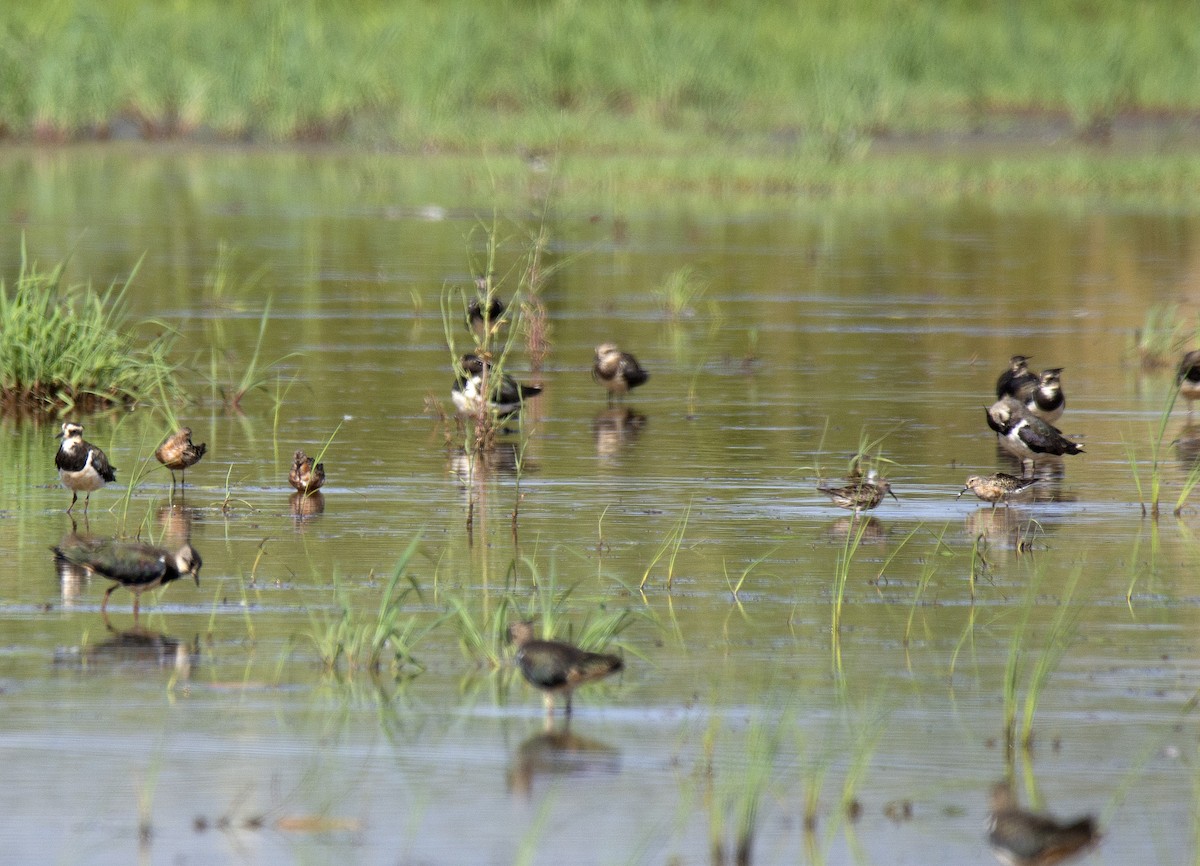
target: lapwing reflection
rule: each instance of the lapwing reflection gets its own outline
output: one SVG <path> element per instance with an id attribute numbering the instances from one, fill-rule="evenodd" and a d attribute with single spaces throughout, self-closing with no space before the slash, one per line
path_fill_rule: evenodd
<path id="1" fill-rule="evenodd" d="M 537 777 L 612 775 L 620 771 L 620 752 L 612 746 L 571 732 L 569 722 L 560 730 L 548 729 L 533 735 L 520 744 L 506 775 L 508 788 L 511 793 L 528 797 L 532 792 Z"/>
<path id="2" fill-rule="evenodd" d="M 1064 822 L 1045 814 L 1020 809 L 1011 787 L 1007 782 L 999 782 L 992 787 L 990 794 L 991 812 L 988 825 L 988 841 L 995 856 L 1007 866 L 1050 866 L 1082 854 L 1098 842 L 1101 835 L 1091 815 Z"/>
<path id="3" fill-rule="evenodd" d="M 641 434 L 647 423 L 646 416 L 626 406 L 618 405 L 606 409 L 593 418 L 592 431 L 595 438 L 597 454 L 601 459 L 610 459 L 616 456 L 628 445 L 635 441 Z"/>

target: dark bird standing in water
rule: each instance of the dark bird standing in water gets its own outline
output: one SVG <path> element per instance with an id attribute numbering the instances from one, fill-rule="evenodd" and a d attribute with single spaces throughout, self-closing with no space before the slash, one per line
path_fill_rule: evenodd
<path id="1" fill-rule="evenodd" d="M 1076 443 L 1066 438 L 1060 430 L 1027 410 L 1019 401 L 1011 397 L 1005 397 L 986 409 L 986 416 L 989 427 L 996 432 L 1000 445 L 1020 459 L 1022 463 L 1024 477 L 1030 476 L 1035 458 L 1044 455 L 1060 456 L 1082 453 L 1084 449 Z"/>
<path id="2" fill-rule="evenodd" d="M 1093 817 L 1087 816 L 1069 822 L 1060 822 L 1052 817 L 1023 810 L 1018 807 L 1010 786 L 1003 781 L 993 786 L 991 793 L 991 813 L 988 826 L 988 841 L 996 857 L 1007 866 L 1050 866 L 1080 854 L 1101 838 Z"/>
<path id="3" fill-rule="evenodd" d="M 529 622 L 517 622 L 508 627 L 508 637 L 517 647 L 515 659 L 525 679 L 544 693 L 547 712 L 553 711 L 555 693 L 566 693 L 566 715 L 571 714 L 571 698 L 573 690 L 582 684 L 605 677 L 623 669 L 623 660 L 618 656 L 585 651 L 565 642 L 538 639 L 534 637 L 533 624 Z"/>
<path id="4" fill-rule="evenodd" d="M 59 472 L 62 484 L 73 492 L 72 501 L 67 510 L 68 515 L 76 504 L 78 491 L 85 491 L 85 513 L 90 501 L 90 492 L 99 489 L 109 482 L 115 482 L 115 467 L 111 466 L 104 452 L 82 439 L 83 427 L 77 423 L 65 422 L 56 437 L 63 440 L 55 456 L 55 464 Z"/>
<path id="5" fill-rule="evenodd" d="M 136 620 L 139 612 L 140 594 L 171 582 L 185 575 L 193 575 L 197 587 L 202 563 L 199 553 L 187 542 L 175 552 L 144 543 L 106 538 L 76 538 L 54 547 L 55 554 L 65 560 L 116 582 L 104 593 L 101 611 L 105 615 L 109 596 L 119 585 L 129 589 L 134 595 L 133 612 Z"/>
<path id="6" fill-rule="evenodd" d="M 1007 505 L 1008 499 L 1019 494 L 1037 482 L 1037 479 L 1023 479 L 1004 473 L 996 473 L 989 476 L 972 476 L 967 479 L 963 489 L 955 499 L 960 497 L 969 490 L 983 501 L 992 503 L 993 511 L 999 502 L 1003 502 Z"/>
<path id="7" fill-rule="evenodd" d="M 594 364 L 592 372 L 593 379 L 603 385 L 608 392 L 609 404 L 616 397 L 623 397 L 628 391 L 645 383 L 650 377 L 633 355 L 622 351 L 613 343 L 605 342 L 596 347 Z"/>
<path id="8" fill-rule="evenodd" d="M 996 387 L 997 400 L 1009 396 L 1024 401 L 1039 383 L 1039 376 L 1028 369 L 1029 357 L 1021 355 L 1014 355 L 1010 360 L 1010 366 L 999 376 Z"/>
<path id="9" fill-rule="evenodd" d="M 326 476 L 323 463 L 317 463 L 302 450 L 297 450 L 294 455 L 293 465 L 289 473 L 289 482 L 292 487 L 301 493 L 306 495 L 314 493 L 324 485 Z"/>
<path id="10" fill-rule="evenodd" d="M 1191 414 L 1193 401 L 1200 399 L 1200 350 L 1195 350 L 1187 353 L 1181 361 L 1177 371 L 1176 380 L 1180 395 L 1184 397 L 1188 405 L 1188 413 Z"/>
<path id="11" fill-rule="evenodd" d="M 459 364 L 461 369 L 452 388 L 451 398 L 458 411 L 465 415 L 478 415 L 485 400 L 487 408 L 501 418 L 508 418 L 518 414 L 524 401 L 541 393 L 542 387 L 519 384 L 506 374 L 496 374 L 491 364 L 473 353 L 461 357 Z"/>
<path id="12" fill-rule="evenodd" d="M 1025 401 L 1026 409 L 1048 423 L 1053 424 L 1061 417 L 1065 408 L 1065 397 L 1061 385 L 1061 376 L 1062 368 L 1052 368 L 1041 371 L 1038 383 Z"/>
<path id="13" fill-rule="evenodd" d="M 859 480 L 853 480 L 851 484 L 840 487 L 833 487 L 826 485 L 818 485 L 817 489 L 830 497 L 834 504 L 840 507 L 853 510 L 856 515 L 862 511 L 873 509 L 879 505 L 885 495 L 890 495 L 894 499 L 899 500 L 891 490 L 890 483 L 885 480 L 879 480 L 875 471 L 871 470 L 866 477 Z"/>
<path id="14" fill-rule="evenodd" d="M 198 463 L 206 452 L 206 443 L 194 444 L 191 439 L 192 431 L 190 427 L 182 427 L 179 431 L 167 438 L 155 451 L 155 458 L 172 472 L 172 490 L 175 485 L 175 473 L 178 469 L 181 473 L 181 486 L 186 484 L 186 469 Z"/>

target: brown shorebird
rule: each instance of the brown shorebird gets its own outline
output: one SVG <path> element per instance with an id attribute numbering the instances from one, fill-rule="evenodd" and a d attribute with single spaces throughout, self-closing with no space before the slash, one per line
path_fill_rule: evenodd
<path id="1" fill-rule="evenodd" d="M 55 464 L 59 472 L 62 485 L 73 492 L 72 501 L 67 510 L 68 515 L 76 504 L 78 491 L 85 492 L 85 513 L 90 502 L 90 492 L 102 488 L 106 483 L 115 481 L 115 467 L 111 466 L 103 451 L 82 439 L 83 427 L 77 423 L 67 422 L 62 424 L 61 432 L 55 436 L 63 440 L 55 456 Z"/>
<path id="2" fill-rule="evenodd" d="M 323 463 L 317 463 L 302 450 L 297 450 L 294 455 L 294 461 L 289 474 L 289 482 L 292 487 L 301 493 L 306 495 L 314 493 L 322 487 L 325 482 L 325 472 Z"/>
<path id="3" fill-rule="evenodd" d="M 1010 360 L 1010 365 L 1000 376 L 997 381 L 996 390 L 997 400 L 1009 396 L 1022 400 L 1025 400 L 1039 382 L 1039 376 L 1028 369 L 1029 357 L 1021 355 L 1014 355 Z"/>
<path id="4" fill-rule="evenodd" d="M 996 473 L 989 476 L 972 476 L 967 479 L 963 489 L 955 499 L 960 497 L 969 490 L 983 501 L 992 503 L 993 511 L 998 503 L 1003 502 L 1007 505 L 1008 499 L 1019 494 L 1038 481 L 1035 479 L 1024 479 L 1004 473 Z"/>
<path id="5" fill-rule="evenodd" d="M 451 393 L 452 401 L 460 413 L 470 416 L 477 415 L 486 403 L 487 409 L 501 418 L 509 418 L 518 414 L 524 401 L 543 392 L 541 387 L 519 384 L 506 374 L 496 373 L 491 363 L 474 354 L 468 354 L 461 358 L 458 365 L 461 370 L 456 377 Z"/>
<path id="6" fill-rule="evenodd" d="M 892 491 L 888 481 L 878 479 L 876 471 L 871 469 L 864 479 L 854 480 L 848 485 L 840 487 L 833 487 L 825 485 L 818 485 L 817 489 L 830 497 L 834 504 L 840 507 L 853 510 L 856 515 L 862 511 L 873 509 L 879 505 L 886 494 L 899 501 Z"/>
<path id="7" fill-rule="evenodd" d="M 572 691 L 576 688 L 588 682 L 608 676 L 623 669 L 623 660 L 618 656 L 585 651 L 565 642 L 536 639 L 532 622 L 517 622 L 508 627 L 508 637 L 517 647 L 515 660 L 524 677 L 531 685 L 543 691 L 547 713 L 552 713 L 556 694 L 563 693 L 566 697 L 566 715 L 570 716 Z"/>
<path id="8" fill-rule="evenodd" d="M 1191 414 L 1193 401 L 1200 399 L 1200 350 L 1194 350 L 1189 352 L 1183 357 L 1177 370 L 1176 381 L 1180 395 L 1184 397 L 1188 405 L 1188 413 Z"/>
<path id="9" fill-rule="evenodd" d="M 175 485 L 175 473 L 178 469 L 181 473 L 181 486 L 186 484 L 186 469 L 198 463 L 206 452 L 206 443 L 194 444 L 191 439 L 192 431 L 190 427 L 182 427 L 179 431 L 167 438 L 154 453 L 155 458 L 172 472 L 172 490 Z"/>
<path id="10" fill-rule="evenodd" d="M 609 402 L 615 397 L 623 397 L 631 389 L 639 386 L 646 382 L 649 376 L 633 355 L 622 351 L 613 343 L 605 342 L 596 347 L 592 375 L 594 380 L 602 384 L 607 389 Z"/>
<path id="11" fill-rule="evenodd" d="M 106 538 L 83 538 L 75 537 L 54 548 L 55 553 L 65 560 L 116 582 L 105 592 L 101 608 L 102 614 L 106 614 L 106 606 L 112 592 L 120 585 L 134 593 L 133 613 L 136 619 L 139 611 L 140 594 L 171 582 L 187 574 L 193 576 L 198 587 L 202 562 L 198 552 L 187 542 L 175 552 L 143 543 Z"/>
<path id="12" fill-rule="evenodd" d="M 990 797 L 991 812 L 988 825 L 988 841 L 996 857 L 1007 866 L 1050 866 L 1082 853 L 1101 838 L 1093 817 L 1087 816 L 1068 822 L 1061 822 L 1049 816 L 1019 809 L 1009 784 L 1001 781 L 992 787 Z"/>
<path id="13" fill-rule="evenodd" d="M 1005 397 L 986 409 L 987 424 L 996 432 L 1000 445 L 1021 460 L 1024 477 L 1030 476 L 1036 458 L 1045 455 L 1061 456 L 1082 453 L 1084 449 L 1076 443 L 1066 438 L 1060 430 L 1027 410 L 1022 403 L 1011 397 Z"/>

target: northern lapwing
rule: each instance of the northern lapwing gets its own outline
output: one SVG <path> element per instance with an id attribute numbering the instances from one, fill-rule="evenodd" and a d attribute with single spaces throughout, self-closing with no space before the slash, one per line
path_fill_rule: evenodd
<path id="1" fill-rule="evenodd" d="M 1022 461 L 1023 477 L 1029 477 L 1036 458 L 1045 455 L 1061 456 L 1082 453 L 1084 449 L 1076 443 L 1066 438 L 1059 429 L 1027 410 L 1021 402 L 1010 396 L 1001 399 L 985 410 L 988 426 L 996 432 L 1000 445 Z"/>
<path id="2" fill-rule="evenodd" d="M 495 333 L 503 321 L 506 306 L 502 300 L 495 295 L 494 291 L 489 291 L 489 282 L 487 278 L 481 277 L 476 279 L 477 297 L 469 301 L 466 312 L 466 323 L 469 330 L 481 341 L 488 333 Z"/>
<path id="3" fill-rule="evenodd" d="M 1000 376 L 997 381 L 996 392 L 997 399 L 1001 399 L 1006 396 L 1011 396 L 1024 401 L 1039 382 L 1039 376 L 1028 369 L 1029 357 L 1021 355 L 1014 355 L 1010 360 L 1010 366 Z"/>
<path id="4" fill-rule="evenodd" d="M 623 669 L 623 661 L 619 656 L 586 651 L 565 642 L 535 638 L 533 624 L 527 621 L 510 624 L 507 638 L 517 646 L 515 660 L 525 679 L 532 685 L 543 692 L 547 713 L 553 713 L 555 694 L 565 694 L 567 716 L 571 715 L 571 698 L 573 690 L 583 684 L 606 677 Z"/>
<path id="5" fill-rule="evenodd" d="M 1025 406 L 1031 412 L 1049 423 L 1054 424 L 1062 415 L 1065 408 L 1065 397 L 1061 384 L 1061 378 L 1062 368 L 1051 368 L 1042 371 L 1039 375 L 1039 380 L 1037 385 L 1025 400 Z"/>
<path id="6" fill-rule="evenodd" d="M 154 452 L 154 457 L 172 473 L 172 490 L 175 485 L 175 471 L 181 471 L 181 486 L 186 484 L 186 469 L 198 463 L 207 451 L 206 443 L 194 444 L 191 439 L 192 431 L 190 427 L 182 427 L 179 431 L 167 438 Z"/>
<path id="7" fill-rule="evenodd" d="M 888 481 L 879 479 L 875 470 L 870 470 L 865 477 L 854 480 L 848 485 L 837 487 L 822 484 L 818 485 L 817 490 L 829 496 L 834 504 L 842 508 L 852 510 L 856 515 L 863 511 L 877 508 L 885 495 L 889 495 L 898 502 L 898 498 L 894 494 Z"/>
<path id="8" fill-rule="evenodd" d="M 63 486 L 72 491 L 73 497 L 67 513 L 71 512 L 77 501 L 78 492 L 85 492 L 85 513 L 90 501 L 90 492 L 100 489 L 107 483 L 116 481 L 115 470 L 102 450 L 82 439 L 83 427 L 77 423 L 65 422 L 56 438 L 63 439 L 54 458 Z"/>
<path id="9" fill-rule="evenodd" d="M 307 495 L 313 494 L 322 487 L 325 482 L 326 477 L 323 463 L 317 463 L 302 450 L 297 450 L 294 455 L 293 464 L 289 473 L 289 484 L 296 490 L 302 494 Z"/>
<path id="10" fill-rule="evenodd" d="M 1021 493 L 1037 482 L 1038 479 L 1024 479 L 1004 473 L 997 473 L 987 476 L 971 476 L 966 480 L 965 485 L 956 498 L 960 498 L 965 493 L 969 491 L 985 502 L 991 503 L 994 511 L 998 503 L 1003 502 L 1007 505 L 1008 499 Z"/>
<path id="11" fill-rule="evenodd" d="M 101 611 L 105 615 L 109 596 L 120 585 L 134 594 L 133 612 L 136 619 L 139 612 L 140 594 L 171 582 L 185 575 L 191 575 L 199 586 L 199 573 L 202 563 L 199 553 L 188 542 L 174 552 L 145 543 L 105 538 L 76 538 L 54 547 L 55 554 L 65 560 L 116 582 L 104 594 Z"/>
<path id="12" fill-rule="evenodd" d="M 1180 394 L 1187 402 L 1189 415 L 1191 414 L 1193 401 L 1200 399 L 1200 350 L 1194 350 L 1189 352 L 1183 357 L 1177 370 L 1176 381 Z"/>
<path id="13" fill-rule="evenodd" d="M 988 842 L 997 859 L 1008 866 L 1050 866 L 1083 853 L 1099 841 L 1101 835 L 1092 816 L 1084 816 L 1068 822 L 1062 822 L 1048 815 L 1027 811 L 1019 808 L 1010 786 L 1004 781 L 993 786 L 990 793 L 990 814 L 988 824 Z"/>
<path id="14" fill-rule="evenodd" d="M 466 415 L 478 415 L 485 407 L 501 418 L 509 418 L 518 414 L 524 401 L 541 393 L 542 387 L 520 384 L 506 374 L 497 374 L 492 363 L 474 354 L 468 354 L 461 358 L 458 365 L 460 369 L 452 387 L 451 398 L 459 412 Z"/>
<path id="15" fill-rule="evenodd" d="M 645 383 L 650 377 L 633 355 L 622 351 L 614 343 L 606 342 L 596 346 L 592 373 L 593 379 L 603 385 L 607 389 L 609 404 L 616 397 L 622 397 L 632 389 Z"/>

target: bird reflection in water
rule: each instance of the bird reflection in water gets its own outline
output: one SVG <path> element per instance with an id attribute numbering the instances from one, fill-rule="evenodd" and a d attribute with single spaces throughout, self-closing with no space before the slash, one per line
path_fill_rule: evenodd
<path id="1" fill-rule="evenodd" d="M 109 638 L 98 643 L 88 644 L 77 650 L 58 650 L 55 657 L 55 664 L 85 667 L 98 665 L 154 667 L 160 669 L 172 669 L 179 680 L 189 680 L 194 665 L 199 658 L 199 645 L 198 638 L 189 643 L 156 631 L 137 627 L 126 630 L 118 630 L 108 624 Z"/>
<path id="2" fill-rule="evenodd" d="M 180 501 L 173 503 L 163 504 L 156 510 L 156 520 L 160 531 L 159 536 L 160 543 L 167 548 L 176 549 L 190 541 L 196 509 L 187 506 Z"/>
<path id="3" fill-rule="evenodd" d="M 988 842 L 997 859 L 1008 866 L 1050 866 L 1080 855 L 1097 843 L 1101 835 L 1092 816 L 1086 816 L 1067 822 L 1061 822 L 1051 816 L 1020 809 L 1008 781 L 994 784 L 990 793 L 991 812 L 988 825 Z"/>
<path id="4" fill-rule="evenodd" d="M 839 544 L 843 544 L 847 538 L 853 539 L 857 538 L 857 544 L 881 544 L 887 541 L 888 535 L 886 527 L 882 521 L 875 517 L 850 516 L 838 519 L 827 528 L 827 536 L 833 541 Z"/>
<path id="5" fill-rule="evenodd" d="M 614 775 L 620 770 L 620 754 L 618 750 L 604 743 L 572 733 L 569 722 L 556 731 L 547 720 L 547 728 L 525 740 L 517 749 L 507 773 L 508 790 L 515 795 L 531 796 L 536 777 Z"/>
<path id="6" fill-rule="evenodd" d="M 1017 506 L 992 510 L 989 506 L 982 506 L 966 516 L 965 526 L 968 537 L 983 541 L 987 548 L 1006 551 L 1028 552 L 1033 550 L 1042 531 L 1041 525 L 1022 509 Z"/>
<path id="7" fill-rule="evenodd" d="M 1189 471 L 1200 463 L 1200 425 L 1189 423 L 1182 428 L 1173 443 L 1176 449 L 1176 454 L 1182 468 Z"/>
<path id="8" fill-rule="evenodd" d="M 501 476 L 512 476 L 531 471 L 534 467 L 529 460 L 522 460 L 520 450 L 517 444 L 512 442 L 501 442 L 493 448 L 472 453 L 464 450 L 457 450 L 451 453 L 449 461 L 449 470 L 464 488 Z"/>
<path id="9" fill-rule="evenodd" d="M 592 429 L 596 444 L 597 455 L 602 459 L 609 460 L 615 458 L 626 447 L 636 441 L 647 424 L 646 416 L 626 406 L 611 406 L 598 414 L 593 420 Z"/>
<path id="10" fill-rule="evenodd" d="M 325 507 L 325 498 L 323 493 L 318 491 L 312 493 L 294 492 L 289 498 L 291 514 L 297 523 L 302 523 L 323 514 Z"/>

